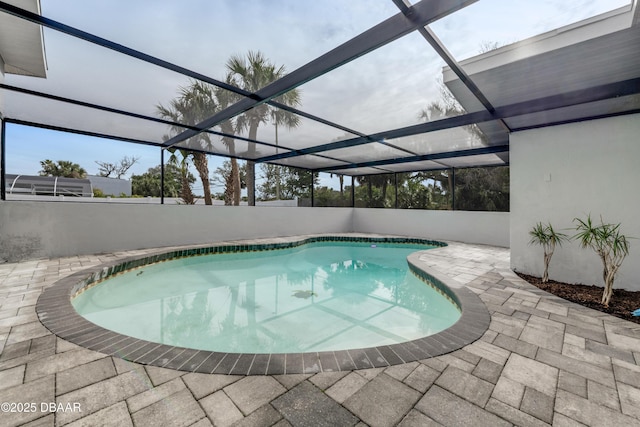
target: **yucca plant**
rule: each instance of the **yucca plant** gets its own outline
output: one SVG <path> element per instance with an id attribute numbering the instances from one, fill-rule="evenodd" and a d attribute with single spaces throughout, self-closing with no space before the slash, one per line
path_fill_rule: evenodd
<path id="1" fill-rule="evenodd" d="M 607 308 L 613 293 L 613 286 L 616 275 L 624 259 L 629 254 L 629 245 L 628 238 L 620 233 L 620 223 L 616 224 L 605 224 L 600 217 L 600 225 L 594 225 L 589 214 L 585 222 L 577 217 L 573 221 L 577 223 L 576 229 L 578 232 L 573 238 L 579 240 L 581 247 L 593 249 L 600 257 L 603 263 L 604 268 L 603 273 L 603 278 L 605 285 L 601 303 Z"/>
<path id="2" fill-rule="evenodd" d="M 537 244 L 542 246 L 544 253 L 544 272 L 542 278 L 542 282 L 544 283 L 548 282 L 548 270 L 551 258 L 554 252 L 556 245 L 561 246 L 562 241 L 568 241 L 568 235 L 561 233 L 555 231 L 550 223 L 545 225 L 539 222 L 532 229 L 529 233 L 531 237 L 530 244 Z"/>

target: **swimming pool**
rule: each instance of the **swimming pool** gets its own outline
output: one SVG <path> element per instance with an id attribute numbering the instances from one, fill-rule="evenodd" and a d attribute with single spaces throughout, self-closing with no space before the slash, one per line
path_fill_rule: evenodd
<path id="1" fill-rule="evenodd" d="M 143 277 L 153 264 L 162 265 L 167 261 L 194 259 L 204 255 L 291 249 L 315 242 L 359 242 L 371 246 L 385 242 L 390 243 L 447 245 L 443 243 L 404 237 L 349 233 L 345 235 L 318 235 L 269 238 L 176 248 L 158 248 L 139 251 L 133 256 L 124 253 L 101 265 L 89 267 L 65 277 L 44 289 L 36 304 L 36 312 L 41 323 L 58 337 L 82 347 L 140 364 L 208 374 L 255 375 L 272 375 L 343 371 L 395 365 L 425 359 L 454 351 L 479 339 L 489 327 L 490 315 L 479 297 L 466 287 L 428 266 L 433 261 L 438 262 L 440 249 L 413 252 L 406 258 L 410 271 L 428 286 L 432 286 L 461 309 L 460 319 L 450 327 L 432 335 L 401 343 L 343 350 L 314 351 L 289 353 L 211 351 L 150 341 L 114 331 L 93 323 L 80 315 L 71 304 L 73 299 L 93 288 L 98 289 L 112 279 L 131 272 L 145 271 L 137 277 Z M 295 289 L 285 296 L 308 302 L 316 291 L 296 285 Z"/>
<path id="2" fill-rule="evenodd" d="M 449 327 L 460 318 L 460 308 L 438 288 L 429 285 L 409 270 L 406 258 L 410 253 L 438 246 L 424 244 L 377 241 L 321 241 L 290 248 L 214 254 L 190 257 L 139 267 L 113 277 L 79 294 L 72 302 L 76 310 L 88 320 L 107 329 L 148 341 L 202 350 L 242 353 L 286 353 L 332 351 L 396 344 L 432 335 Z"/>

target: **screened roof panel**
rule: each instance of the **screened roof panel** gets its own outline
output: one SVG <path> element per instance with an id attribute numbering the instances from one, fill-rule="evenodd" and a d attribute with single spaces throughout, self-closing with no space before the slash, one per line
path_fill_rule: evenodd
<path id="1" fill-rule="evenodd" d="M 296 114 L 288 112 L 270 105 L 262 104 L 234 118 L 214 127 L 215 131 L 220 131 L 230 126 L 236 129 L 236 134 L 249 139 L 249 121 L 260 118 L 255 137 L 259 141 L 293 150 L 307 148 L 312 146 L 354 138 L 358 135 L 345 131 Z M 276 117 L 278 119 L 277 134 L 276 138 Z M 237 123 L 244 124 L 238 130 Z M 303 110 L 304 104 L 297 107 Z M 302 103 L 305 97 L 302 95 Z"/>
<path id="2" fill-rule="evenodd" d="M 388 140 L 388 142 L 398 147 L 409 150 L 417 154 L 422 155 L 485 147 L 491 145 L 485 134 L 475 125 L 470 125 L 420 134 Z"/>
<path id="3" fill-rule="evenodd" d="M 479 166 L 500 166 L 506 164 L 505 159 L 496 154 L 483 154 L 485 155 L 469 156 L 443 159 L 438 161 L 446 167 L 461 168 Z"/>
<path id="4" fill-rule="evenodd" d="M 443 169 L 447 167 L 442 163 L 434 161 L 418 161 L 414 162 L 400 163 L 386 165 L 383 167 L 389 171 L 396 172 L 419 171 L 424 170 L 434 170 Z"/>
<path id="5" fill-rule="evenodd" d="M 630 0 L 596 0 L 587 4 L 574 0 L 536 4 L 522 0 L 505 3 L 499 0 L 420 0 L 409 11 L 391 0 L 372 3 L 368 0 L 312 2 L 252 2 L 241 7 L 225 2 L 202 3 L 157 1 L 152 6 L 116 0 L 99 4 L 77 0 L 43 0 L 43 15 L 108 39 L 104 41 L 45 20 L 44 38 L 49 68 L 46 80 L 6 75 L 4 84 L 44 93 L 43 98 L 3 89 L 5 119 L 149 143 L 201 149 L 215 154 L 323 170 L 330 168 L 352 175 L 456 165 L 507 163 L 510 130 L 637 111 L 640 86 L 640 26 L 631 27 Z M 226 79 L 230 57 L 261 51 L 272 66 L 262 69 L 268 76 Z M 494 45 L 511 44 L 456 63 Z M 194 87 L 196 77 L 230 90 L 220 89 L 204 84 Z M 174 125 L 153 121 L 161 116 L 172 120 Z M 257 132 L 251 132 L 251 118 L 257 117 Z M 52 96 L 66 97 L 78 103 L 55 100 Z M 427 21 L 430 26 L 420 34 L 417 29 Z M 285 115 L 277 102 L 290 105 Z M 218 131 L 235 137 L 223 140 Z M 299 95 L 296 102 L 290 102 L 292 92 Z M 103 46 L 78 39 L 84 36 Z M 159 104 L 170 109 L 161 113 Z M 212 129 L 197 137 L 199 130 Z M 35 25 L 23 19 L 25 27 Z"/>
<path id="6" fill-rule="evenodd" d="M 358 163 L 376 160 L 392 159 L 405 157 L 409 154 L 405 151 L 399 150 L 384 144 L 375 142 L 357 146 L 325 151 L 321 154 L 334 158 L 343 160 L 350 163 Z"/>
<path id="7" fill-rule="evenodd" d="M 302 92 L 303 104 L 301 108 L 311 113 L 341 124 L 356 131 L 369 134 L 412 125 L 424 122 L 428 118 L 422 113 L 428 110 L 429 105 L 440 100 L 439 88 L 444 62 L 418 33 L 412 33 L 365 55 L 337 69 L 303 85 L 298 89 Z"/>
<path id="8" fill-rule="evenodd" d="M 5 76 L 5 83 L 41 92 L 154 117 L 161 117 L 158 108 L 159 104 L 169 108 L 172 100 L 180 97 L 183 89 L 189 88 L 194 80 L 174 71 L 169 70 L 50 29 L 44 28 L 44 34 L 48 60 L 47 79 L 38 79 L 9 75 Z M 215 100 L 205 106 L 205 111 L 195 111 L 191 107 L 191 114 L 184 114 L 185 117 L 193 117 L 190 125 L 213 114 L 220 108 Z M 217 96 L 238 100 L 238 96 L 217 88 Z M 202 84 L 213 92 L 213 87 Z"/>
<path id="9" fill-rule="evenodd" d="M 245 159 L 251 160 L 280 153 L 285 153 L 289 151 L 283 148 L 249 142 L 239 139 L 235 139 L 231 142 L 226 142 L 221 136 L 213 134 L 207 134 L 206 138 L 204 134 L 200 134 L 196 137 L 191 138 L 174 145 L 177 147 L 188 149 L 193 149 L 206 151 L 213 154 L 238 157 Z"/>
<path id="10" fill-rule="evenodd" d="M 324 0 L 320 2 L 270 2 L 252 1 L 239 4 L 233 1 L 197 2 L 178 2 L 170 0 L 158 0 L 151 3 L 114 0 L 96 3 L 83 0 L 42 0 L 43 15 L 132 48 L 224 81 L 226 73 L 225 65 L 230 55 L 243 54 L 248 50 L 261 51 L 276 64 L 283 65 L 289 72 L 323 54 L 398 12 L 392 2 L 372 2 L 368 0 L 351 0 L 347 8 L 343 0 Z"/>
<path id="11" fill-rule="evenodd" d="M 315 155 L 304 155 L 295 157 L 283 159 L 272 162 L 272 163 L 281 165 L 308 169 L 312 169 L 330 167 L 335 167 L 347 165 L 348 163 L 343 161 L 337 160 Z"/>
<path id="12" fill-rule="evenodd" d="M 44 124 L 50 127 L 61 128 L 128 140 L 135 140 L 157 144 L 161 144 L 169 132 L 166 124 L 156 122 L 72 104 L 65 102 L 20 93 L 0 88 L 0 94 L 4 101 L 6 117 L 16 120 L 36 124 Z"/>
<path id="13" fill-rule="evenodd" d="M 390 173 L 391 171 L 384 168 L 370 167 L 360 167 L 362 168 L 338 169 L 325 172 L 331 173 L 352 176 L 372 175 L 379 174 Z"/>

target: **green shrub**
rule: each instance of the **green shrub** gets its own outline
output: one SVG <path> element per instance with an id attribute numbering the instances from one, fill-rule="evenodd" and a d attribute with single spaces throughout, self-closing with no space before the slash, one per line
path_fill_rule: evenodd
<path id="1" fill-rule="evenodd" d="M 568 240 L 567 235 L 555 231 L 550 223 L 545 225 L 539 222 L 532 229 L 529 233 L 531 237 L 530 244 L 538 244 L 543 247 L 544 255 L 544 272 L 542 278 L 542 282 L 544 283 L 548 282 L 548 270 L 550 261 L 555 249 L 556 245 L 561 246 L 562 242 Z"/>
<path id="2" fill-rule="evenodd" d="M 600 221 L 600 225 L 593 224 L 589 214 L 585 221 L 575 217 L 574 220 L 577 224 L 576 228 L 577 232 L 573 239 L 578 239 L 582 248 L 591 248 L 598 254 L 602 261 L 604 266 L 603 275 L 605 286 L 601 303 L 607 308 L 613 293 L 613 286 L 616 274 L 624 259 L 629 254 L 629 245 L 628 238 L 620 233 L 620 223 L 616 224 L 605 224 L 601 216 Z"/>

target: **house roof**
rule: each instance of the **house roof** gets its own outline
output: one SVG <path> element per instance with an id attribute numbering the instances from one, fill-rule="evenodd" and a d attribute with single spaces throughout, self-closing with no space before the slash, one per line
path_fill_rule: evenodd
<path id="1" fill-rule="evenodd" d="M 504 121 L 510 131 L 515 131 L 573 121 L 585 120 L 603 115 L 612 115 L 640 111 L 640 101 L 638 78 L 640 74 L 640 26 L 632 24 L 633 13 L 631 7 L 624 7 L 596 17 L 577 23 L 462 61 L 461 65 L 487 98 L 491 99 L 495 106 L 500 107 L 552 97 L 556 100 L 565 97 L 555 105 L 548 104 L 542 111 L 526 114 L 515 114 L 514 110 L 504 112 L 508 117 Z M 483 106 L 449 67 L 443 70 L 444 82 L 465 109 L 473 111 Z M 496 142 L 506 141 L 507 134 L 494 127 L 480 124 Z"/>
<path id="2" fill-rule="evenodd" d="M 46 63 L 42 27 L 7 14 L 0 13 L 0 56 L 3 60 L 5 73 L 39 77 L 46 77 Z M 40 0 L 7 0 L 6 3 L 17 6 L 34 13 L 40 13 Z"/>

